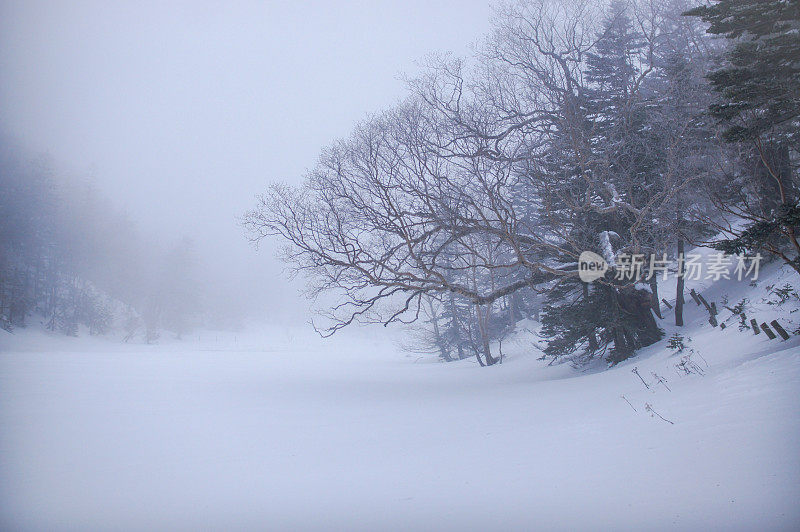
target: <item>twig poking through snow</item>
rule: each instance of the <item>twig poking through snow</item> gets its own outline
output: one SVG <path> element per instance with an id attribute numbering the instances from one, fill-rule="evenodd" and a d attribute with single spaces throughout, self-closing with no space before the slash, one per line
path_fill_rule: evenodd
<path id="1" fill-rule="evenodd" d="M 632 373 L 636 374 L 640 379 L 647 389 L 650 389 L 650 387 L 644 380 L 641 376 L 638 371 L 638 367 L 634 367 L 632 370 Z"/>
<path id="2" fill-rule="evenodd" d="M 703 376 L 705 371 L 691 359 L 692 355 L 697 354 L 706 365 L 708 368 L 708 364 L 702 356 L 698 354 L 692 349 L 690 352 L 682 357 L 679 363 L 675 366 L 679 373 L 681 372 L 686 375 L 694 373 Z"/>
<path id="3" fill-rule="evenodd" d="M 655 411 L 649 403 L 645 403 L 645 410 L 651 414 L 651 417 L 657 416 L 664 421 L 674 425 L 674 422 L 671 421 L 665 418 Z"/>
<path id="4" fill-rule="evenodd" d="M 638 412 L 636 409 L 624 395 L 621 395 L 621 396 L 631 407 L 634 411 L 634 412 Z"/>
<path id="5" fill-rule="evenodd" d="M 666 379 L 660 376 L 654 372 L 650 372 L 656 380 L 664 386 L 667 390 L 671 392 L 671 390 L 666 383 Z"/>

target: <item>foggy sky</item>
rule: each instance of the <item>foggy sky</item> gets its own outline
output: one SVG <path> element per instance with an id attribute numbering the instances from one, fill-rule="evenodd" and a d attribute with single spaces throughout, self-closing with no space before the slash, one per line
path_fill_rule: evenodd
<path id="1" fill-rule="evenodd" d="M 415 62 L 432 52 L 449 51 L 465 56 L 471 44 L 488 31 L 489 0 L 378 0 L 374 2 L 65 2 L 0 2 L 0 127 L 35 151 L 49 152 L 58 167 L 92 180 L 98 189 L 126 211 L 145 233 L 159 235 L 164 242 L 187 234 L 195 240 L 202 259 L 217 271 L 230 268 L 230 276 L 244 283 L 257 283 L 274 298 L 294 300 L 295 291 L 280 278 L 281 264 L 273 258 L 273 244 L 267 244 L 257 253 L 246 243 L 236 218 L 253 205 L 253 197 L 274 180 L 298 183 L 305 170 L 313 166 L 322 147 L 349 132 L 366 114 L 389 106 L 406 93 L 397 74 L 415 72 Z"/>

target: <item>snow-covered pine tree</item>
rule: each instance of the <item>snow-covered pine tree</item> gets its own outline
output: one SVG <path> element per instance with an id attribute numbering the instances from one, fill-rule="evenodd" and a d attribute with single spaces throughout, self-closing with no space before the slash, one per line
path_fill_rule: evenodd
<path id="1" fill-rule="evenodd" d="M 730 253 L 764 251 L 780 259 L 800 273 L 800 243 L 798 239 L 800 220 L 798 162 L 800 158 L 800 63 L 796 60 L 800 53 L 800 2 L 784 0 L 718 0 L 714 3 L 689 10 L 686 15 L 699 17 L 709 24 L 708 33 L 726 36 L 730 42 L 723 65 L 709 75 L 713 89 L 718 93 L 719 100 L 710 106 L 710 112 L 724 126 L 723 139 L 744 147 L 744 171 L 738 172 L 737 179 L 740 194 L 732 200 L 717 198 L 717 207 L 724 215 L 746 221 L 742 229 L 725 230 L 725 236 L 713 245 L 719 250 Z"/>
<path id="2" fill-rule="evenodd" d="M 593 50 L 587 54 L 585 78 L 588 82 L 580 94 L 580 114 L 572 112 L 572 119 L 563 121 L 563 131 L 555 141 L 548 166 L 558 201 L 547 202 L 548 216 L 563 204 L 562 225 L 568 228 L 566 240 L 573 249 L 573 258 L 583 250 L 597 251 L 614 266 L 614 252 L 639 253 L 653 250 L 641 235 L 648 235 L 653 215 L 642 209 L 649 201 L 657 175 L 654 158 L 648 146 L 648 132 L 645 127 L 645 109 L 640 96 L 641 81 L 647 73 L 642 66 L 643 38 L 634 28 L 624 3 L 616 2 L 611 5 Z M 564 279 L 552 290 L 543 320 L 544 332 L 550 339 L 548 351 L 553 357 L 581 350 L 589 356 L 613 343 L 614 347 L 607 357 L 612 364 L 631 356 L 636 349 L 660 340 L 661 332 L 650 312 L 652 297 L 650 293 L 636 288 L 634 282 L 617 282 L 609 278 L 589 286 L 576 279 Z M 568 157 L 559 156 L 563 145 L 574 148 Z M 610 249 L 608 235 L 615 235 L 620 240 Z"/>

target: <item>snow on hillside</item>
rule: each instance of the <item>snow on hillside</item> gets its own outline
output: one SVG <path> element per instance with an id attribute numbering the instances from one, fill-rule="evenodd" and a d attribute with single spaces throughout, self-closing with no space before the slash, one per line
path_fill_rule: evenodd
<path id="1" fill-rule="evenodd" d="M 783 342 L 740 330 L 732 319 L 724 331 L 710 327 L 704 310 L 688 299 L 685 353 L 674 354 L 663 341 L 610 370 L 602 364 L 580 369 L 540 362 L 533 325 L 521 322 L 518 335 L 504 343 L 504 364 L 482 369 L 472 360 L 444 365 L 402 353 L 383 329 L 354 330 L 325 341 L 302 329 L 273 328 L 258 335 L 202 333 L 194 339 L 155 346 L 122 344 L 95 338 L 65 339 L 32 329 L 0 337 L 0 530 L 286 529 L 637 530 L 795 530 L 800 528 L 800 335 Z M 756 288 L 731 280 L 697 288 L 711 301 L 751 299 L 751 315 L 768 321 L 779 314 L 765 287 L 794 282 L 790 273 L 770 267 Z M 684 373 L 676 366 L 689 351 L 700 372 Z M 780 315 L 795 316 L 796 301 L 780 306 Z M 676 330 L 666 318 L 663 323 L 668 337 Z"/>

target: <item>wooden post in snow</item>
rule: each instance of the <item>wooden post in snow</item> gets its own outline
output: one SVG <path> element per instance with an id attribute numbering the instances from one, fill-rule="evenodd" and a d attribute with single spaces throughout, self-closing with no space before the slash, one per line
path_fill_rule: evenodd
<path id="1" fill-rule="evenodd" d="M 770 329 L 766 322 L 761 323 L 761 329 L 763 330 L 770 340 L 775 339 L 776 337 L 775 333 Z"/>
<path id="2" fill-rule="evenodd" d="M 698 306 L 702 305 L 701 304 L 700 299 L 699 301 L 698 295 L 693 288 L 692 290 L 691 288 L 690 293 L 691 297 L 693 298 L 697 305 Z"/>
<path id="3" fill-rule="evenodd" d="M 756 335 L 760 334 L 760 331 L 759 326 L 756 320 L 755 319 L 751 319 L 750 321 L 754 334 Z"/>
<path id="4" fill-rule="evenodd" d="M 788 340 L 790 336 L 789 335 L 785 330 L 777 321 L 778 320 L 774 320 L 770 322 L 772 326 L 784 340 Z"/>
<path id="5" fill-rule="evenodd" d="M 713 327 L 717 327 L 718 325 L 716 317 L 716 306 L 714 305 L 713 307 L 707 302 L 703 296 L 693 291 L 693 296 L 696 296 L 696 299 L 700 301 L 709 313 L 709 322 Z"/>

